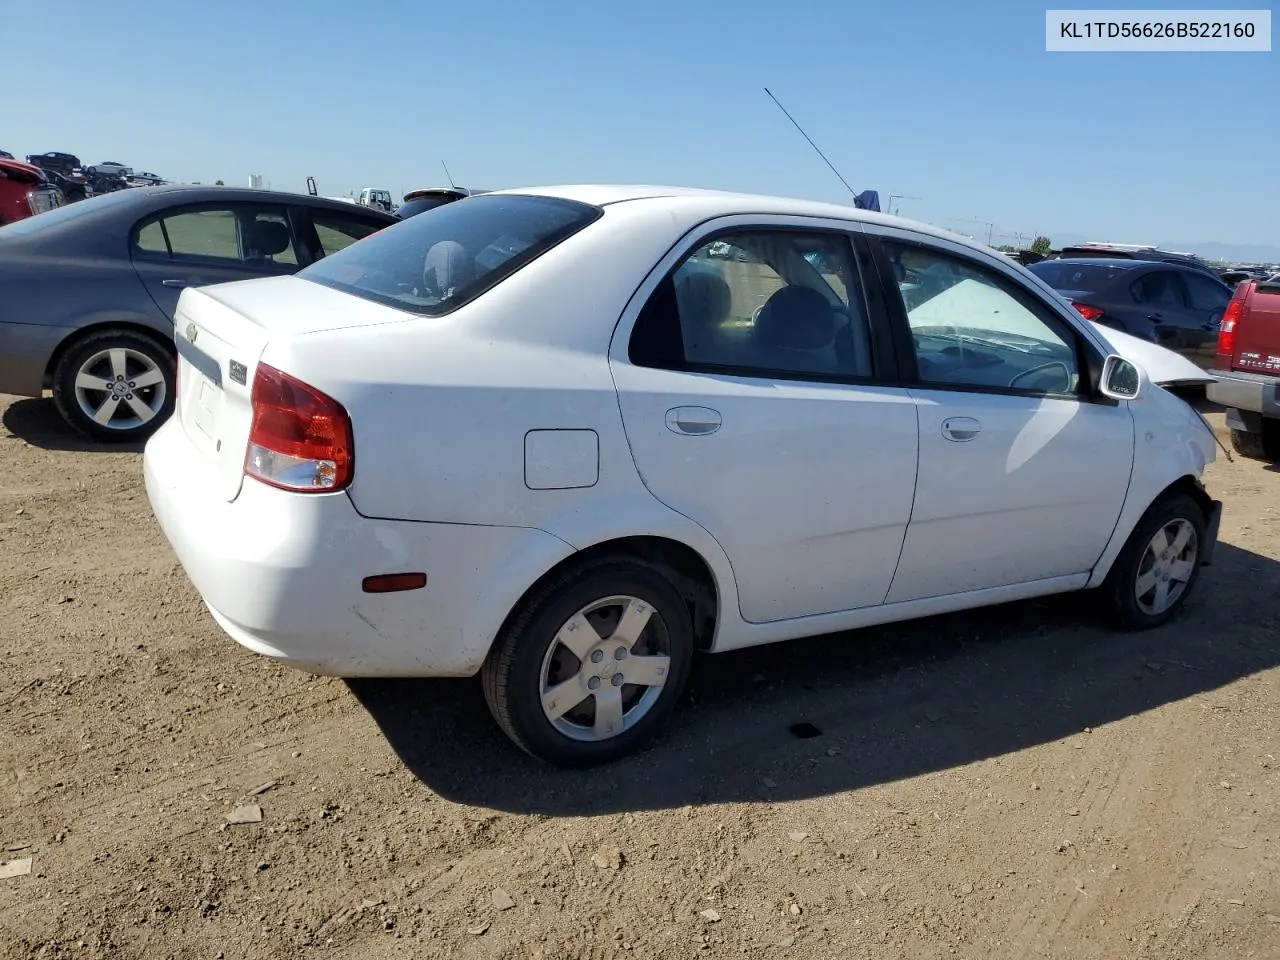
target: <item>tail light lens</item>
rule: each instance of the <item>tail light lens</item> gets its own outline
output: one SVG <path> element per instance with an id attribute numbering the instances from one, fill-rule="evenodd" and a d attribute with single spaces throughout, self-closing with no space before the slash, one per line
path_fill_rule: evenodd
<path id="1" fill-rule="evenodd" d="M 353 442 L 350 418 L 344 408 L 332 398 L 310 386 L 268 365 L 260 363 L 257 368 L 251 393 L 252 419 L 244 470 L 246 475 L 278 488 L 302 492 L 330 492 L 343 489 L 351 482 L 353 471 Z"/>
<path id="2" fill-rule="evenodd" d="M 1102 316 L 1104 312 L 1101 308 L 1082 302 L 1072 301 L 1074 308 L 1086 319 L 1090 321 L 1095 321 Z"/>
<path id="3" fill-rule="evenodd" d="M 1229 303 L 1220 322 L 1216 351 L 1219 356 L 1233 357 L 1235 353 L 1236 333 L 1236 328 L 1244 313 L 1244 302 L 1240 299 L 1232 299 Z"/>

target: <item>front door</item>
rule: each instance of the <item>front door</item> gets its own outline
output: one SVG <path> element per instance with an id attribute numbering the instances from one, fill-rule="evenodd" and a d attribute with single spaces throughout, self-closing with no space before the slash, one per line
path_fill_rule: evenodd
<path id="1" fill-rule="evenodd" d="M 1133 459 L 1135 427 L 1127 405 L 1090 400 L 1081 389 L 1085 341 L 1035 295 L 1012 278 L 958 252 L 928 243 L 884 239 L 884 248 L 900 282 L 900 319 L 908 325 L 918 374 L 910 391 L 919 406 L 920 460 L 914 507 L 888 602 L 937 597 L 1090 571 L 1110 539 L 1126 495 Z"/>
<path id="2" fill-rule="evenodd" d="M 750 229 L 707 236 L 664 278 L 645 306 L 628 338 L 623 329 L 613 352 L 613 368 L 625 428 L 639 474 L 655 498 L 701 525 L 721 544 L 732 566 L 744 620 L 767 622 L 882 604 L 891 582 L 911 508 L 917 461 L 916 403 L 902 387 L 887 385 L 864 295 L 861 264 L 847 233 L 810 230 Z"/>

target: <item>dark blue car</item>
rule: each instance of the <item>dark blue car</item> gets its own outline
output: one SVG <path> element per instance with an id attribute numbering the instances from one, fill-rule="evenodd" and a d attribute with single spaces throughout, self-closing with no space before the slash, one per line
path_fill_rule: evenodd
<path id="1" fill-rule="evenodd" d="M 1092 321 L 1159 344 L 1180 353 L 1204 369 L 1212 368 L 1220 322 L 1233 293 L 1230 287 L 1201 270 L 1173 263 L 1116 258 L 1087 257 L 1046 260 L 1027 267 L 1072 303 L 1081 314 Z"/>

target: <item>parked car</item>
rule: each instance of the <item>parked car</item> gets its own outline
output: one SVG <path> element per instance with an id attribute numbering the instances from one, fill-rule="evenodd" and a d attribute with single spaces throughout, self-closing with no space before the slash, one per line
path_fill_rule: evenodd
<path id="1" fill-rule="evenodd" d="M 1176 263 L 1123 259 L 1091 258 L 1063 259 L 1035 262 L 1027 268 L 1067 298 L 1086 319 L 1153 342 L 1182 354 L 1205 370 L 1214 365 L 1219 325 L 1233 290 L 1216 277 Z"/>
<path id="2" fill-rule="evenodd" d="M 1237 287 L 1221 325 L 1217 343 L 1217 361 L 1212 372 L 1217 379 L 1206 387 L 1206 397 L 1227 408 L 1226 418 L 1234 449 L 1243 456 L 1280 462 L 1280 280 L 1263 282 L 1245 281 Z"/>
<path id="3" fill-rule="evenodd" d="M 0 149 L 0 159 L 15 159 L 14 155 L 11 153 Z"/>
<path id="4" fill-rule="evenodd" d="M 51 184 L 62 193 L 67 202 L 74 202 L 86 199 L 94 193 L 93 189 L 85 178 L 79 175 L 65 175 L 59 172 L 47 169 L 44 173 Z"/>
<path id="5" fill-rule="evenodd" d="M 90 437 L 108 441 L 140 440 L 151 433 L 173 408 L 175 367 L 172 319 L 180 293 L 188 286 L 292 273 L 396 221 L 384 213 L 293 194 L 224 187 L 174 186 L 107 193 L 0 230 L 0 392 L 33 397 L 50 387 L 58 409 L 68 423 Z"/>
<path id="6" fill-rule="evenodd" d="M 126 178 L 131 186 L 147 186 L 163 184 L 165 180 L 157 174 L 150 172 L 141 171 L 133 173 Z"/>
<path id="7" fill-rule="evenodd" d="M 472 195 L 487 192 L 458 187 L 443 187 L 439 188 L 424 188 L 415 190 L 405 194 L 402 203 L 395 212 L 399 219 L 407 219 L 418 214 Z"/>
<path id="8" fill-rule="evenodd" d="M 481 676 L 495 720 L 524 750 L 553 763 L 588 764 L 620 756 L 649 737 L 679 701 L 696 649 L 715 651 L 1090 587 L 1124 627 L 1155 627 L 1176 614 L 1214 550 L 1220 507 L 1200 483 L 1216 439 L 1199 413 L 1156 382 L 1204 375 L 1178 354 L 1086 321 L 1047 285 L 995 252 L 934 228 L 846 207 L 797 200 L 648 187 L 578 186 L 482 194 L 405 221 L 287 277 L 184 290 L 176 314 L 181 392 L 176 413 L 145 445 L 145 485 L 156 516 L 185 569 L 225 632 L 253 651 L 321 675 Z M 893 283 L 890 264 L 951 279 L 927 290 Z M 749 258 L 711 261 L 705 250 L 721 241 Z"/>
<path id="9" fill-rule="evenodd" d="M 49 211 L 62 204 L 64 199 L 40 168 L 11 159 L 0 159 L 0 225 L 12 223 Z M 8 295 L 7 289 L 4 297 L 0 297 L 0 305 Z"/>
<path id="10" fill-rule="evenodd" d="M 44 170 L 56 172 L 69 176 L 82 169 L 82 164 L 77 156 L 63 152 L 52 151 L 41 154 L 27 156 L 27 162 Z"/>
<path id="11" fill-rule="evenodd" d="M 1114 259 L 1130 259 L 1170 263 L 1190 267 L 1217 278 L 1219 273 L 1202 259 L 1191 254 L 1168 251 L 1153 247 L 1138 245 L 1091 242 L 1083 244 L 1068 246 L 1059 251 L 1058 256 L 1065 259 L 1075 259 L 1087 257 L 1094 257 Z"/>
<path id="12" fill-rule="evenodd" d="M 108 161 L 92 165 L 86 169 L 90 172 L 102 175 L 114 176 L 126 180 L 133 175 L 133 169 L 128 165 L 112 161 Z"/>

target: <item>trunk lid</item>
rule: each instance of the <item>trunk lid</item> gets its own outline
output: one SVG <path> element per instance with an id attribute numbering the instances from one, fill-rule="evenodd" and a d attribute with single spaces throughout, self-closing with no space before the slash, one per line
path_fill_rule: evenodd
<path id="1" fill-rule="evenodd" d="M 1280 374 L 1280 283 L 1258 283 L 1246 281 L 1251 289 L 1245 292 L 1243 313 L 1235 325 L 1235 349 L 1230 361 L 1232 370 L 1275 375 Z"/>
<path id="2" fill-rule="evenodd" d="M 174 314 L 175 340 L 179 355 L 176 415 L 191 444 L 199 451 L 213 475 L 219 493 L 231 502 L 240 492 L 252 418 L 252 387 L 259 362 L 269 343 L 317 332 L 407 320 L 406 314 L 292 277 L 258 279 L 183 289 Z M 306 380 L 306 372 L 287 371 Z"/>

